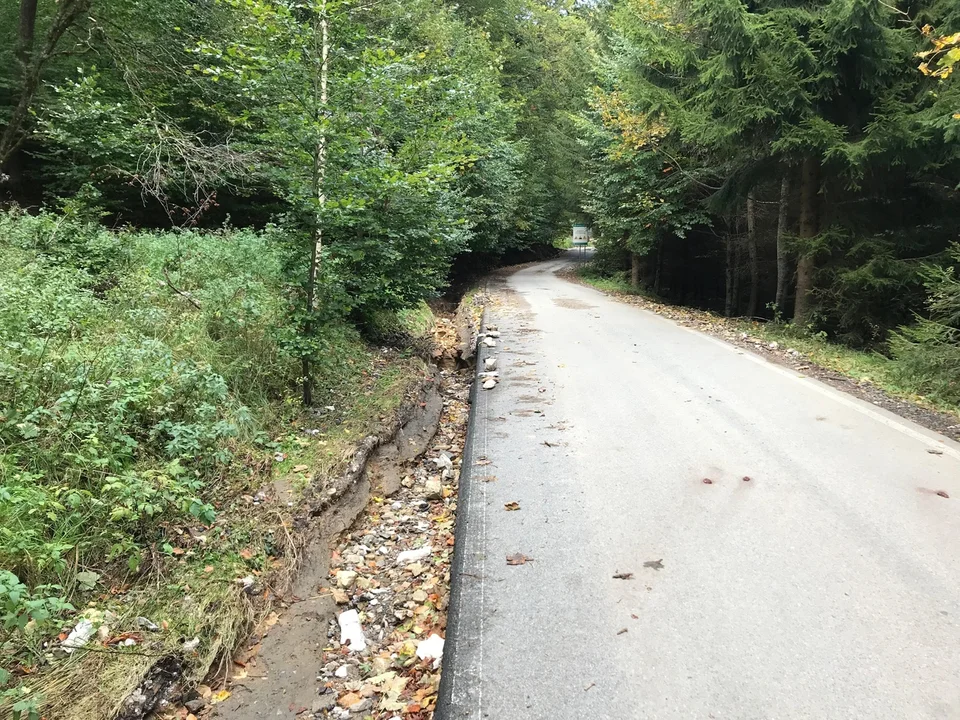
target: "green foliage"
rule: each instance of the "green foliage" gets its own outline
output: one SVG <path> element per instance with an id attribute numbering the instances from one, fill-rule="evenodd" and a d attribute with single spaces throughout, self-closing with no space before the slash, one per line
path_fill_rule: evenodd
<path id="1" fill-rule="evenodd" d="M 929 317 L 918 317 L 914 325 L 900 328 L 891 338 L 891 349 L 898 363 L 899 372 L 915 381 L 922 392 L 939 401 L 954 404 L 960 404 L 960 280 L 955 271 L 960 263 L 960 246 L 954 245 L 950 250 L 953 266 L 930 265 L 925 268 L 924 277 L 929 296 L 928 303 Z"/>

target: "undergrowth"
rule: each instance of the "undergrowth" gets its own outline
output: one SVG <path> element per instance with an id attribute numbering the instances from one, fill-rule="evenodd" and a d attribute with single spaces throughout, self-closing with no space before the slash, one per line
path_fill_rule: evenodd
<path id="1" fill-rule="evenodd" d="M 303 484 L 337 469 L 356 440 L 397 409 L 419 362 L 370 348 L 350 325 L 331 322 L 320 331 L 314 362 L 319 409 L 304 413 L 297 403 L 298 359 L 286 352 L 292 291 L 284 282 L 284 243 L 271 242 L 270 233 L 236 230 L 213 232 L 115 232 L 57 215 L 0 214 L 0 515 L 0 711 L 35 717 L 101 718 L 111 716 L 145 670 L 163 656 L 183 656 L 187 678 L 197 680 L 216 659 L 226 657 L 254 617 L 253 595 L 296 561 L 290 515 L 263 501 L 261 490 L 278 477 L 300 476 Z M 97 628 L 102 647 L 65 652 L 61 641 L 84 619 Z M 414 311 L 408 321 L 428 322 Z"/>

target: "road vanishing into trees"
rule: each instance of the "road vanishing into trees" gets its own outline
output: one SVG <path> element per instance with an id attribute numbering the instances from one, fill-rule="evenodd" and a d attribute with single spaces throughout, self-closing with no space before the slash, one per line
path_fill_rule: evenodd
<path id="1" fill-rule="evenodd" d="M 960 446 L 934 433 L 767 360 L 555 276 L 568 258 L 524 268 L 495 287 L 487 319 L 502 335 L 482 357 L 498 357 L 500 381 L 495 389 L 478 391 L 459 511 L 458 549 L 439 718 L 456 719 L 807 718 L 957 718 L 960 710 Z"/>

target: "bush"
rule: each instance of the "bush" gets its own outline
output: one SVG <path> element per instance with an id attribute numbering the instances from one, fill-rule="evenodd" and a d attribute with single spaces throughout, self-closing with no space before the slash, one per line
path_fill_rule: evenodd
<path id="1" fill-rule="evenodd" d="M 955 267 L 928 266 L 924 273 L 925 283 L 929 296 L 928 304 L 929 318 L 918 318 L 914 326 L 902 327 L 891 338 L 891 351 L 896 360 L 897 372 L 925 394 L 938 401 L 960 405 L 960 280 L 957 276 Z M 955 245 L 950 252 L 955 263 L 960 264 L 960 245 Z"/>
<path id="2" fill-rule="evenodd" d="M 220 477 L 232 465 L 236 444 L 259 437 L 269 404 L 281 400 L 295 375 L 296 361 L 281 351 L 286 309 L 280 250 L 262 234 L 250 232 L 188 233 L 114 233 L 76 218 L 10 213 L 0 216 L 0 394 L 0 565 L 28 584 L 63 578 L 70 553 L 74 562 L 123 560 L 135 570 L 143 546 L 159 539 L 165 522 L 211 523 L 215 509 L 205 497 L 209 479 Z"/>

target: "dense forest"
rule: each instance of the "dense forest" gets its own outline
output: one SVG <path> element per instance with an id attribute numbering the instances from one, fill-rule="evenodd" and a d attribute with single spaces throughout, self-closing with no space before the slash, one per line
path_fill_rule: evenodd
<path id="1" fill-rule="evenodd" d="M 208 603 L 173 620 L 177 637 L 201 638 L 193 672 L 201 674 L 235 639 L 244 623 L 224 617 L 237 592 L 203 573 L 215 564 L 229 578 L 254 561 L 237 553 L 253 546 L 266 564 L 283 552 L 271 530 L 258 528 L 240 537 L 227 522 L 231 500 L 255 492 L 255 458 L 288 457 L 290 428 L 370 394 L 370 384 L 411 372 L 404 349 L 426 301 L 494 266 L 550 255 L 573 221 L 592 224 L 598 248 L 587 273 L 618 278 L 663 300 L 777 323 L 895 359 L 913 390 L 945 403 L 960 403 L 960 78 L 960 6 L 953 0 L 462 0 L 21 0 L 0 6 L 0 703 L 27 717 L 107 717 L 136 682 L 102 662 L 74 663 L 58 675 L 42 672 L 65 661 L 46 645 L 94 598 L 117 588 L 134 615 L 148 615 L 190 587 Z M 209 545 L 182 558 L 172 532 L 189 524 L 209 528 Z M 111 677 L 80 702 L 72 694 L 92 673 Z M 396 369 L 380 372 L 384 345 L 399 346 Z"/>

